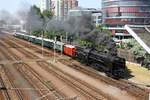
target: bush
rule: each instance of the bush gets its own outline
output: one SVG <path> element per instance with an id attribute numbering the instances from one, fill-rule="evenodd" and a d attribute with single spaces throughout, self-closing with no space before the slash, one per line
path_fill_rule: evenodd
<path id="1" fill-rule="evenodd" d="M 148 54 L 138 42 L 134 39 L 130 39 L 127 43 L 126 45 L 127 47 L 126 48 L 130 50 L 134 55 L 136 60 L 141 59 L 139 58 L 144 58 L 142 62 L 143 62 L 142 65 L 145 65 L 143 66 L 148 67 L 147 64 L 150 63 L 150 54 Z"/>
<path id="2" fill-rule="evenodd" d="M 32 35 L 39 37 L 41 36 L 43 31 L 41 30 L 35 30 L 37 31 L 32 31 Z"/>

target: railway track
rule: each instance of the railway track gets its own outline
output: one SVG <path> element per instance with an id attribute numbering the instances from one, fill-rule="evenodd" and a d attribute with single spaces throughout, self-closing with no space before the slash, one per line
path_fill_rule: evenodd
<path id="1" fill-rule="evenodd" d="M 143 100 L 141 99 L 146 100 L 148 97 L 148 90 L 141 88 L 137 86 L 133 83 L 129 82 L 125 80 L 115 80 L 111 78 L 104 76 L 101 75 L 95 72 L 96 71 L 91 68 L 85 67 L 85 65 L 83 66 L 80 64 L 73 61 L 74 62 L 70 63 L 64 60 L 59 60 L 60 62 L 73 68 L 76 70 L 91 76 L 94 78 L 98 79 L 106 83 L 117 87 L 123 90 L 125 90 L 133 95 L 133 96 L 138 97 L 139 97 L 139 100 Z"/>
<path id="2" fill-rule="evenodd" d="M 7 100 L 11 100 L 11 97 L 10 97 L 5 85 L 3 80 L 1 76 L 0 77 L 0 83 L 1 89 L 3 96 L 4 99 Z"/>
<path id="3" fill-rule="evenodd" d="M 81 71 L 81 72 L 91 76 L 104 82 L 107 84 L 109 84 L 117 87 L 123 90 L 125 90 L 130 93 L 134 96 L 141 98 L 139 99 L 144 99 L 142 98 L 146 99 L 148 95 L 147 96 L 147 91 L 144 89 L 138 87 L 132 83 L 128 82 L 129 81 L 119 80 L 120 81 L 116 80 L 100 75 L 96 73 L 97 72 L 91 69 L 92 68 L 87 68 L 81 65 L 74 62 L 75 61 L 70 61 L 73 63 L 71 64 L 67 62 L 69 61 L 60 61 L 59 59 L 60 62 L 73 68 L 77 70 L 77 71 Z M 41 51 L 40 47 L 39 47 L 31 45 L 32 46 L 33 46 L 34 50 L 38 51 L 40 53 L 41 53 L 40 50 Z M 52 56 L 53 54 L 53 52 L 51 51 L 47 52 L 50 54 L 50 52 Z M 21 44 L 25 44 L 24 45 L 26 44 L 22 42 Z M 19 39 L 18 42 L 19 44 Z"/>
<path id="4" fill-rule="evenodd" d="M 21 59 L 18 55 L 13 52 L 8 48 L 6 47 L 8 46 L 12 46 L 4 42 L 0 41 L 0 44 L 6 45 L 4 46 L 0 49 L 0 50 L 5 56 L 8 60 L 21 60 Z"/>
<path id="5" fill-rule="evenodd" d="M 9 78 L 9 80 L 12 86 L 12 90 L 15 89 L 15 91 L 17 95 L 19 100 L 24 100 L 24 98 L 27 98 L 22 94 L 24 93 L 20 90 L 14 88 L 16 88 L 18 87 L 16 86 L 15 85 L 12 79 L 12 75 L 10 75 L 10 72 L 6 69 L 3 70 L 7 70 L 7 75 Z"/>
<path id="6" fill-rule="evenodd" d="M 3 44 L 1 45 L 6 47 L 9 48 L 20 48 L 20 46 L 15 45 L 11 44 L 13 45 L 5 45 L 8 44 L 8 42 L 10 38 L 7 37 L 9 36 L 4 36 L 4 37 L 0 39 L 1 41 L 5 41 L 3 42 L 5 43 L 7 44 Z"/>
<path id="7" fill-rule="evenodd" d="M 4 67 L 6 66 L 1 65 L 1 69 L 0 67 L 1 73 L 0 81 L 1 83 L 1 89 L 6 92 L 4 93 L 5 97 L 5 100 L 24 100 L 25 96 L 24 94 L 23 96 L 23 92 L 19 90 L 15 89 L 17 88 L 13 81 L 12 76 L 13 75 L 10 75 L 9 71 L 5 68 Z"/>
<path id="8" fill-rule="evenodd" d="M 13 39 L 15 43 L 18 44 L 18 43 L 25 47 L 26 48 L 32 49 L 34 51 L 39 54 L 42 54 L 42 48 L 36 45 L 31 43 L 29 47 L 29 45 L 27 41 L 24 41 L 14 37 L 9 37 L 11 36 L 8 37 L 12 38 L 12 41 Z M 51 53 L 49 49 L 44 48 L 44 52 L 43 50 L 44 56 L 49 56 L 47 57 L 52 56 L 55 55 Z"/>
<path id="9" fill-rule="evenodd" d="M 101 91 L 99 91 L 95 88 L 78 79 L 75 79 L 77 78 L 71 76 L 68 74 L 64 72 L 59 69 L 58 69 L 53 65 L 49 63 L 45 62 L 37 62 L 41 67 L 50 73 L 52 73 L 56 76 L 62 80 L 67 84 L 71 86 L 81 93 L 83 95 L 87 97 L 88 99 L 93 100 L 107 100 L 106 97 L 102 96 Z M 111 99 L 109 98 L 111 100 L 112 98 Z"/>
<path id="10" fill-rule="evenodd" d="M 6 37 L 4 40 L 4 42 L 1 42 L 0 40 L 0 44 L 4 45 L 3 46 L 0 50 L 0 52 L 2 52 L 5 58 L 4 60 L 3 58 L 4 63 L 5 61 L 9 64 L 9 62 L 8 61 L 18 61 L 22 61 L 22 59 L 18 56 L 20 55 L 18 55 L 9 49 L 13 49 L 20 48 L 20 47 L 14 44 L 10 43 L 10 41 L 7 41 Z M 27 100 L 29 99 L 28 96 L 25 96 L 26 94 L 30 94 L 26 92 L 25 93 L 24 95 L 24 91 L 23 93 L 24 90 L 21 88 L 17 88 L 20 87 L 25 87 L 23 86 L 19 86 L 21 85 L 14 86 L 17 84 L 12 83 L 15 81 L 13 80 L 17 80 L 16 79 L 12 77 L 14 76 L 9 74 L 11 73 L 10 70 L 11 72 L 10 68 L 5 68 L 4 66 L 5 71 L 6 69 L 7 76 L 9 76 L 9 80 L 11 84 L 12 87 L 9 88 L 9 90 L 14 91 L 16 92 L 18 99 L 12 99 L 13 100 Z M 30 97 L 31 98 L 35 98 L 36 93 L 35 95 L 34 93 L 34 97 L 31 97 L 31 94 Z M 23 55 L 23 52 L 25 56 L 27 53 L 24 53 L 24 49 L 22 53 Z M 21 92 L 24 96 L 23 98 L 22 99 Z M 19 80 L 18 80 L 16 82 L 23 82 Z M 11 95 L 11 98 L 13 98 L 14 95 Z M 8 62 L 6 61 L 7 58 Z M 7 64 L 6 62 L 6 66 L 7 66 Z M 25 82 L 24 84 L 26 84 Z M 8 42 L 5 42 L 6 41 Z M 16 48 L 13 48 L 14 47 Z M 21 79 L 21 76 L 20 77 Z"/>
<path id="11" fill-rule="evenodd" d="M 4 47 L 0 49 L 0 52 L 5 56 L 7 60 L 13 61 L 17 60 L 21 60 L 21 58 L 15 54 L 10 50 L 7 48 Z"/>
<path id="12" fill-rule="evenodd" d="M 13 47 L 20 47 L 16 45 L 11 43 L 11 44 L 8 42 L 6 43 L 10 45 L 13 45 Z M 28 53 L 23 53 L 26 55 Z M 22 73 L 23 73 L 23 72 L 22 71 Z M 93 91 L 93 93 L 94 93 L 94 92 Z M 93 97 L 94 97 L 94 96 L 93 95 Z"/>
<path id="13" fill-rule="evenodd" d="M 91 71 L 91 68 L 90 70 L 87 68 L 82 67 L 84 66 L 80 67 L 82 66 L 78 64 L 75 64 L 75 63 L 71 65 L 67 63 L 69 62 L 67 61 L 64 62 L 60 61 L 61 62 L 64 64 L 65 64 L 79 71 L 79 70 L 84 73 L 88 75 L 93 76 L 93 77 L 103 81 L 104 82 L 111 85 L 118 87 L 123 90 L 125 90 L 134 95 L 134 96 L 138 96 L 140 98 L 147 98 L 147 94 L 148 94 L 146 90 L 138 87 L 132 83 L 129 82 L 124 80 L 118 80 L 120 81 L 109 78 L 99 75 L 96 73 L 94 72 L 96 71 Z M 40 49 L 38 48 L 35 46 L 34 45 L 35 49 L 39 49 L 38 50 Z M 52 53 L 50 54 L 53 55 L 52 51 L 48 53 Z"/>
<path id="14" fill-rule="evenodd" d="M 30 52 L 29 52 L 25 50 L 24 49 L 24 48 L 14 43 L 13 42 L 13 41 L 6 39 L 8 40 L 4 39 L 4 41 L 6 44 L 2 44 L 6 46 L 7 43 L 8 46 L 15 49 L 21 53 L 27 58 L 32 59 L 37 59 L 38 57 Z M 15 60 L 21 60 L 21 58 L 17 56 L 17 55 L 12 52 L 7 48 L 9 51 L 9 53 L 10 51 L 13 56 L 14 58 L 15 56 Z M 6 56 L 7 54 L 7 58 L 10 60 L 11 60 L 13 59 L 9 59 L 8 54 L 5 53 Z M 3 51 L 2 50 L 2 52 L 3 52 Z"/>
<path id="15" fill-rule="evenodd" d="M 63 94 L 58 92 L 54 87 L 54 85 L 50 84 L 51 83 L 45 81 L 42 77 L 43 76 L 41 76 L 32 69 L 29 65 L 23 63 L 21 64 L 15 64 L 16 68 L 17 66 L 18 71 L 20 71 L 29 82 L 33 85 L 35 89 L 38 88 L 39 88 L 39 92 L 41 95 L 42 96 L 50 93 L 54 95 L 51 95 L 50 96 L 48 95 L 44 97 L 48 100 L 52 100 L 50 99 L 55 100 L 60 98 L 64 98 L 66 96 L 64 95 Z"/>
<path id="16" fill-rule="evenodd" d="M 10 40 L 6 40 L 9 42 L 6 42 L 10 45 L 15 45 L 15 47 L 20 47 L 15 49 L 17 50 L 23 54 L 28 58 L 33 59 L 38 59 L 38 56 L 37 56 L 26 50 L 22 47 L 20 46 L 16 43 L 13 42 L 15 41 Z"/>

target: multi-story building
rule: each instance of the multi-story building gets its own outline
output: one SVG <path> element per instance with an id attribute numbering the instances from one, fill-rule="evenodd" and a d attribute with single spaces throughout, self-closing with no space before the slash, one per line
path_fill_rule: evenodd
<path id="1" fill-rule="evenodd" d="M 102 14 L 101 10 L 90 8 L 78 8 L 70 10 L 69 11 L 68 15 L 70 16 L 74 16 L 79 17 L 87 14 L 91 16 L 92 20 L 92 22 L 96 27 L 102 24 Z"/>
<path id="2" fill-rule="evenodd" d="M 38 5 L 41 11 L 43 12 L 45 10 L 49 10 L 50 12 L 51 8 L 51 0 L 39 0 L 39 4 Z"/>
<path id="3" fill-rule="evenodd" d="M 78 1 L 76 0 L 52 0 L 51 3 L 52 1 L 51 8 L 52 6 L 52 10 L 55 16 L 58 17 L 62 17 L 67 16 L 69 10 L 74 8 L 78 7 Z"/>
<path id="4" fill-rule="evenodd" d="M 96 12 L 92 12 L 93 22 L 96 27 L 102 24 L 102 12 L 100 11 L 94 11 Z"/>
<path id="5" fill-rule="evenodd" d="M 103 18 L 103 22 L 111 32 L 115 35 L 126 35 L 123 33 L 127 33 L 124 28 L 124 26 L 125 24 L 140 25 L 150 24 L 150 0 L 102 0 L 102 6 Z"/>

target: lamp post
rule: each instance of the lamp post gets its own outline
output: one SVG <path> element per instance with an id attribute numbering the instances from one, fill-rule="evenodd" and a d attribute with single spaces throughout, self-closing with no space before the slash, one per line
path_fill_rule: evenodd
<path id="1" fill-rule="evenodd" d="M 66 44 L 68 40 L 68 33 L 66 31 Z"/>
<path id="2" fill-rule="evenodd" d="M 42 38 L 42 57 L 44 57 L 44 51 L 43 53 L 44 45 L 44 34 L 46 30 L 46 26 L 47 28 L 49 21 L 50 23 L 50 20 L 48 21 L 44 24 L 43 25 Z M 44 27 L 45 27 L 45 28 L 44 29 Z"/>

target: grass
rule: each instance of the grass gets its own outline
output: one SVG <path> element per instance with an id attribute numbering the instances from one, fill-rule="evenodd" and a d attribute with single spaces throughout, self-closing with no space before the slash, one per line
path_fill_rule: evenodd
<path id="1" fill-rule="evenodd" d="M 139 65 L 134 64 L 130 63 L 127 63 L 128 70 L 129 69 L 131 70 L 131 74 L 135 77 L 132 77 L 130 80 L 136 81 L 137 83 L 147 85 L 145 86 L 150 86 L 150 71 L 145 68 L 144 68 Z"/>

